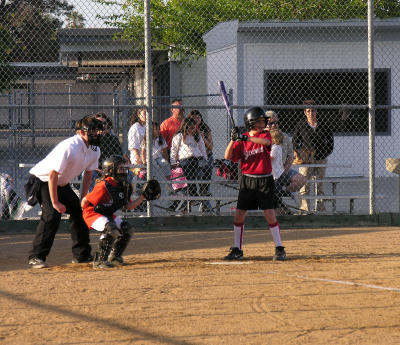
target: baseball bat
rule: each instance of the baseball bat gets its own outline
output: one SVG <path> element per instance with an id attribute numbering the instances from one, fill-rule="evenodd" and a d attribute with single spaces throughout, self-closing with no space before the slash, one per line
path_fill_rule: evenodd
<path id="1" fill-rule="evenodd" d="M 228 116 L 233 127 L 236 127 L 233 117 L 233 115 L 227 92 L 226 91 L 225 86 L 223 81 L 219 81 L 218 84 L 219 84 L 220 94 L 223 100 L 225 107 L 227 111 Z"/>

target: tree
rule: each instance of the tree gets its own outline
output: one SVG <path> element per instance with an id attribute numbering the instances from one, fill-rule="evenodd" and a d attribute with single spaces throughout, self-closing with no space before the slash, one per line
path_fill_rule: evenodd
<path id="1" fill-rule="evenodd" d="M 275 20 L 304 20 L 317 19 L 321 20 L 338 19 L 365 19 L 367 15 L 367 0 L 361 0 L 214 0 L 151 0 L 151 11 L 152 39 L 153 45 L 160 47 L 172 47 L 172 51 L 178 54 L 188 53 L 198 55 L 205 55 L 205 45 L 202 39 L 203 35 L 217 24 L 221 22 L 233 20 L 245 21 L 258 20 L 262 21 Z M 143 44 L 143 30 L 144 0 L 124 0 L 121 6 L 122 14 L 105 17 L 109 25 L 120 27 L 122 31 L 120 38 L 131 40 L 138 44 Z M 396 0 L 375 0 L 375 15 L 380 18 L 395 17 L 400 16 L 400 2 Z M 105 0 L 94 0 L 99 3 L 115 5 L 118 3 Z"/>
<path id="2" fill-rule="evenodd" d="M 7 57 L 7 53 L 13 48 L 12 40 L 7 29 L 0 25 L 0 91 L 5 90 L 10 88 L 13 77 L 13 69 L 8 64 Z"/>
<path id="3" fill-rule="evenodd" d="M 14 80 L 18 77 L 13 69 L 10 65 L 11 62 L 39 62 L 58 61 L 59 57 L 59 45 L 56 38 L 57 31 L 63 24 L 62 18 L 68 17 L 72 12 L 73 8 L 66 0 L 0 0 L 0 91 L 11 88 Z"/>
<path id="4" fill-rule="evenodd" d="M 12 40 L 12 47 L 5 53 L 7 57 L 8 61 L 18 62 L 35 61 L 58 61 L 58 44 L 56 38 L 56 33 L 63 23 L 61 18 L 69 15 L 73 11 L 73 6 L 69 5 L 67 1 L 63 0 L 0 0 L 0 19 L 3 26 L 8 31 L 8 35 Z"/>
<path id="5" fill-rule="evenodd" d="M 69 15 L 66 21 L 66 28 L 70 28 L 74 29 L 79 28 L 83 28 L 85 23 L 85 18 L 80 13 L 76 11 L 72 11 Z"/>

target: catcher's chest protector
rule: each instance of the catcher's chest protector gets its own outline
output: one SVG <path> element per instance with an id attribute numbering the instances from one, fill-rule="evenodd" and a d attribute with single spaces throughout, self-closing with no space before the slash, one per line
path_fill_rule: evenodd
<path id="1" fill-rule="evenodd" d="M 132 188 L 133 187 L 129 186 L 128 191 L 120 185 L 114 186 L 109 183 L 105 182 L 105 185 L 108 192 L 112 199 L 112 202 L 106 204 L 98 205 L 98 212 L 106 216 L 111 217 L 113 213 L 114 213 L 125 205 L 129 197 L 132 193 Z M 125 194 L 127 191 L 128 195 Z"/>

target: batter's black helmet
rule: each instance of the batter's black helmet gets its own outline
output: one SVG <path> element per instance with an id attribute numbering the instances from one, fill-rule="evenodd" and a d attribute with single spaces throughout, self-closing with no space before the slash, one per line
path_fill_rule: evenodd
<path id="1" fill-rule="evenodd" d="M 244 121 L 246 129 L 249 130 L 253 129 L 257 120 L 260 118 L 264 118 L 266 119 L 265 111 L 260 107 L 252 107 L 247 110 L 244 115 Z"/>
<path id="2" fill-rule="evenodd" d="M 103 161 L 102 165 L 103 175 L 105 177 L 112 177 L 118 180 L 125 180 L 127 176 L 127 168 L 124 174 L 118 174 L 118 167 L 121 163 L 125 165 L 125 158 L 119 155 L 112 155 Z"/>

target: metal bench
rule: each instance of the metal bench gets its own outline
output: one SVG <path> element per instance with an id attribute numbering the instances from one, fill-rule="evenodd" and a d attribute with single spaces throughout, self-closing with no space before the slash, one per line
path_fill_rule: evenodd
<path id="1" fill-rule="evenodd" d="M 307 183 L 314 184 L 314 191 L 316 195 L 318 194 L 317 187 L 317 183 L 331 183 L 331 195 L 336 197 L 337 193 L 337 185 L 340 183 L 352 183 L 363 182 L 367 182 L 370 180 L 362 175 L 352 174 L 354 175 L 345 175 L 329 176 L 322 179 L 312 179 L 307 181 Z M 332 202 L 332 211 L 336 213 L 336 198 L 331 198 L 326 200 Z M 315 197 L 314 200 L 319 200 L 319 197 Z M 304 198 L 306 197 L 301 197 Z"/>
<path id="2" fill-rule="evenodd" d="M 306 195 L 302 195 L 301 197 L 302 199 L 313 200 L 327 200 L 329 201 L 344 200 L 348 199 L 350 204 L 349 207 L 349 212 L 351 215 L 354 211 L 354 202 L 355 200 L 364 199 L 369 199 L 369 195 L 318 195 L 314 196 Z M 380 199 L 384 198 L 383 194 L 374 196 L 379 199 Z M 331 209 L 334 211 L 332 212 L 336 212 L 336 203 L 335 205 L 335 209 Z"/>

